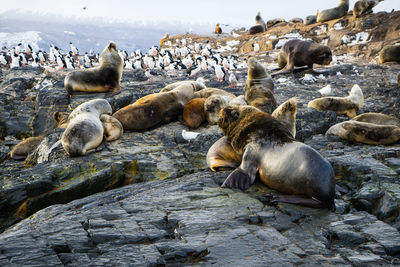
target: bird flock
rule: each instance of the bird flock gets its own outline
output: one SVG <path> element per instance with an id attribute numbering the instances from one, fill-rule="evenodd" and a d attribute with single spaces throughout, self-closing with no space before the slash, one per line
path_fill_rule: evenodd
<path id="1" fill-rule="evenodd" d="M 126 50 L 119 50 L 119 54 L 123 62 L 124 69 L 142 69 L 150 81 L 155 73 L 154 70 L 159 70 L 170 76 L 175 76 L 182 71 L 189 77 L 194 77 L 199 76 L 202 71 L 215 71 L 216 80 L 220 82 L 228 80 L 233 88 L 237 85 L 237 79 L 235 73 L 238 69 L 247 68 L 246 58 L 242 59 L 234 55 L 223 55 L 215 49 L 213 49 L 209 40 L 202 43 L 196 42 L 189 44 L 185 38 L 175 40 L 174 45 L 171 40 L 166 41 L 161 49 L 156 44 L 150 48 L 146 52 L 139 49 L 129 54 Z M 28 42 L 21 43 L 10 49 L 3 47 L 0 56 L 0 66 L 4 67 L 15 68 L 24 66 L 52 68 L 55 70 L 65 70 L 84 69 L 99 66 L 101 59 L 99 53 L 95 53 L 92 48 L 89 52 L 80 53 L 77 47 L 70 41 L 70 50 L 66 53 L 62 53 L 60 49 L 55 45 L 51 44 L 48 52 L 41 50 L 34 51 Z"/>

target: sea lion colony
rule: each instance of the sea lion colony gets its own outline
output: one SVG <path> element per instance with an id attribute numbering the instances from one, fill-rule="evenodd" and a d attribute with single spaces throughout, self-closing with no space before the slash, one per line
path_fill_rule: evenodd
<path id="1" fill-rule="evenodd" d="M 317 207 L 327 207 L 334 211 L 334 175 L 329 163 L 316 151 L 294 139 L 296 131 L 295 126 L 296 103 L 294 99 L 289 100 L 278 107 L 274 97 L 274 84 L 264 65 L 252 56 L 245 61 L 248 66 L 248 76 L 243 96 L 237 97 L 220 89 L 206 87 L 204 82 L 187 81 L 167 86 L 158 93 L 148 95 L 117 111 L 111 116 L 111 107 L 107 101 L 99 99 L 89 101 L 76 108 L 67 118 L 56 122 L 67 127 L 61 141 L 66 152 L 72 156 L 84 155 L 95 150 L 104 138 L 108 141 L 116 140 L 123 134 L 123 130 L 145 130 L 182 118 L 188 127 L 194 129 L 198 127 L 206 120 L 211 124 L 217 123 L 226 136 L 217 141 L 210 149 L 207 162 L 213 171 L 223 168 L 238 168 L 224 181 L 223 187 L 247 189 L 258 176 L 263 183 L 283 193 L 291 195 L 298 195 L 302 197 L 286 196 L 275 197 L 275 201 L 294 203 Z M 114 43 L 110 43 L 103 51 L 103 62 L 100 68 L 71 73 L 65 79 L 65 87 L 70 94 L 76 91 L 87 92 L 105 92 L 118 93 L 121 89 L 119 83 L 122 73 L 122 61 Z M 326 134 L 335 134 L 350 141 L 372 144 L 389 144 L 400 140 L 400 128 L 395 123 L 397 119 L 376 115 L 368 119 L 360 119 L 333 126 Z M 311 71 L 313 63 L 328 65 L 333 57 L 329 47 L 307 41 L 295 40 L 283 46 L 281 54 L 278 58 L 279 67 L 283 69 L 274 75 L 293 72 L 294 66 L 307 66 Z M 364 100 L 361 88 L 356 84 L 348 97 L 336 97 L 317 99 L 310 102 L 309 107 L 325 110 L 331 110 L 354 117 Z M 31 141 L 25 140 L 10 153 L 11 158 L 21 159 L 39 143 L 41 137 L 34 137 Z M 271 156 L 276 160 L 290 161 L 294 164 L 283 167 L 281 174 L 271 176 L 271 167 L 264 164 Z M 388 61 L 398 61 L 397 46 L 382 50 L 382 63 Z M 303 191 L 291 190 L 309 178 L 308 171 L 316 175 L 315 188 L 307 188 Z M 107 74 L 112 73 L 112 83 L 97 84 L 96 73 L 109 66 Z M 304 172 L 303 176 L 287 176 L 286 174 L 296 169 L 295 162 L 309 166 Z M 199 48 L 199 52 L 210 59 L 212 50 L 207 44 L 204 48 Z M 319 172 L 310 171 L 316 166 L 307 165 L 308 160 L 321 163 Z M 255 24 L 267 27 L 258 12 Z M 96 133 L 95 137 L 85 134 L 92 125 Z M 340 12 L 347 3 L 346 14 L 348 7 L 348 1 L 341 1 Z M 91 86 L 74 86 L 80 82 L 85 82 Z M 319 20 L 324 16 L 330 12 L 321 12 L 318 16 Z M 260 136 L 257 130 L 267 130 L 266 134 Z M 93 102 L 101 102 L 100 106 L 93 107 Z M 304 151 L 299 154 L 293 153 L 299 148 Z M 298 19 L 291 23 L 300 23 Z M 85 79 L 88 74 L 92 79 Z M 287 181 L 281 179 L 286 175 Z M 146 65 L 152 65 L 151 60 Z M 91 89 L 92 85 L 98 89 Z"/>

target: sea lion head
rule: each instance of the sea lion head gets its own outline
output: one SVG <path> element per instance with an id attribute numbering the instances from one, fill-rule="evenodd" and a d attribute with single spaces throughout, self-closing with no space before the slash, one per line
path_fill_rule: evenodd
<path id="1" fill-rule="evenodd" d="M 66 128 L 68 124 L 68 120 L 69 114 L 68 112 L 61 112 L 57 111 L 53 113 L 53 119 L 56 123 L 57 124 L 57 128 Z"/>
<path id="2" fill-rule="evenodd" d="M 224 107 L 228 105 L 229 103 L 233 98 L 229 96 L 215 95 L 211 95 L 213 96 L 208 97 L 204 104 L 204 109 L 206 116 L 207 121 L 211 124 L 215 124 L 218 122 L 219 116 L 219 111 Z"/>
<path id="3" fill-rule="evenodd" d="M 315 50 L 313 51 L 312 52 L 312 56 L 311 54 L 314 63 L 321 65 L 328 65 L 331 63 L 332 59 L 332 53 L 329 47 L 324 45 L 318 44 L 312 47 Z"/>
<path id="4" fill-rule="evenodd" d="M 110 42 L 105 48 L 102 53 L 102 66 L 116 66 L 120 68 L 122 74 L 123 63 L 121 58 L 118 53 L 116 45 L 114 42 Z"/>
<path id="5" fill-rule="evenodd" d="M 260 79 L 265 78 L 269 76 L 267 72 L 265 67 L 255 58 L 254 57 L 250 57 L 247 59 L 248 67 L 248 79 Z"/>
<path id="6" fill-rule="evenodd" d="M 121 123 L 116 118 L 106 114 L 102 114 L 100 117 L 104 130 L 104 134 L 108 142 L 119 139 L 123 134 L 123 127 Z"/>
<path id="7" fill-rule="evenodd" d="M 257 108 L 249 105 L 240 105 L 232 104 L 234 105 L 229 104 L 229 105 L 220 110 L 219 114 L 218 125 L 222 132 L 226 133 L 228 130 L 234 128 L 240 121 L 240 117 L 246 116 L 246 115 L 254 112 L 258 112 L 261 111 Z"/>

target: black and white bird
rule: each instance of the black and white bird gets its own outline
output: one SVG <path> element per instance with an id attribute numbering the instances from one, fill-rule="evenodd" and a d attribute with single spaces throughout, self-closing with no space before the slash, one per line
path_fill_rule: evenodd
<path id="1" fill-rule="evenodd" d="M 21 61 L 19 55 L 16 54 L 14 49 L 10 50 L 12 51 L 11 56 L 11 63 L 10 68 L 16 68 L 21 67 Z"/>
<path id="2" fill-rule="evenodd" d="M 0 64 L 4 66 L 8 66 L 9 64 L 9 62 L 7 56 L 3 54 L 0 54 Z"/>
<path id="3" fill-rule="evenodd" d="M 221 82 L 224 81 L 225 75 L 225 71 L 221 65 L 215 64 L 214 66 L 215 70 L 216 78 L 217 76 L 217 81 Z"/>
<path id="4" fill-rule="evenodd" d="M 70 42 L 70 46 L 72 53 L 73 57 L 77 57 L 79 55 L 79 51 L 78 50 L 72 43 L 73 42 Z"/>
<path id="5" fill-rule="evenodd" d="M 201 70 L 201 66 L 200 61 L 202 61 L 198 59 L 197 62 L 197 64 L 193 64 L 186 72 L 190 77 L 193 77 L 198 74 Z"/>
<path id="6" fill-rule="evenodd" d="M 259 53 L 260 49 L 260 47 L 258 43 L 254 43 L 252 44 L 253 50 L 255 53 Z"/>
<path id="7" fill-rule="evenodd" d="M 28 43 L 24 43 L 25 52 L 26 54 L 30 54 L 34 51 L 33 50 L 30 44 Z"/>
<path id="8" fill-rule="evenodd" d="M 232 72 L 229 77 L 230 86 L 231 88 L 235 88 L 237 84 L 238 81 L 234 73 Z"/>

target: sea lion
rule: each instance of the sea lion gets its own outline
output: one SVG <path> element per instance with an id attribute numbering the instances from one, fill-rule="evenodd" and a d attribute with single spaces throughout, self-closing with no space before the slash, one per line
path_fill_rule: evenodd
<path id="1" fill-rule="evenodd" d="M 214 95 L 227 96 L 234 98 L 235 96 L 235 95 L 226 91 L 222 89 L 214 88 L 206 87 L 208 88 L 205 88 L 195 92 L 194 94 L 196 98 L 207 98 Z"/>
<path id="2" fill-rule="evenodd" d="M 370 112 L 372 113 L 364 113 L 352 118 L 352 120 L 357 121 L 382 125 L 394 125 L 400 127 L 400 121 L 398 118 L 388 115 L 380 113 L 376 113 Z"/>
<path id="3" fill-rule="evenodd" d="M 326 65 L 330 64 L 332 60 L 332 53 L 329 47 L 312 41 L 294 40 L 290 40 L 284 44 L 280 51 L 278 55 L 278 65 L 281 70 L 271 74 L 273 76 L 280 74 L 292 73 L 296 65 L 298 67 L 303 66 L 307 66 L 311 72 L 318 73 L 322 73 L 313 70 L 313 64 Z"/>
<path id="4" fill-rule="evenodd" d="M 359 17 L 364 14 L 369 14 L 373 12 L 373 10 L 372 9 L 378 4 L 384 0 L 358 0 L 354 5 L 352 14 L 355 18 Z"/>
<path id="5" fill-rule="evenodd" d="M 193 98 L 184 106 L 183 113 L 183 119 L 186 125 L 191 128 L 194 129 L 198 128 L 205 120 L 205 115 L 204 104 L 206 99 L 204 98 Z"/>
<path id="6" fill-rule="evenodd" d="M 357 112 L 362 106 L 364 102 L 364 97 L 361 89 L 357 84 L 352 87 L 349 96 L 345 97 L 326 97 L 318 98 L 313 100 L 308 103 L 308 108 L 314 108 L 320 111 L 325 110 L 330 110 L 334 111 L 340 115 L 345 114 L 350 117 L 355 117 Z"/>
<path id="7" fill-rule="evenodd" d="M 107 143 L 118 139 L 123 135 L 123 127 L 121 123 L 115 118 L 111 116 L 106 114 L 102 114 L 100 117 L 100 120 L 102 124 L 104 131 L 104 135 L 106 139 Z"/>
<path id="8" fill-rule="evenodd" d="M 235 152 L 227 138 L 224 136 L 211 146 L 207 154 L 207 163 L 211 170 L 216 171 L 223 169 L 230 168 L 235 168 L 239 165 L 241 161 L 241 157 Z M 297 108 L 296 99 L 292 98 L 280 105 L 272 114 L 273 117 L 282 122 L 282 123 L 289 130 L 293 137 L 295 137 L 296 131 L 296 116 Z M 228 106 L 239 105 L 232 100 Z"/>
<path id="9" fill-rule="evenodd" d="M 92 93 L 105 92 L 116 93 L 121 90 L 120 83 L 123 70 L 123 63 L 121 58 L 118 53 L 115 43 L 111 42 L 105 47 L 102 53 L 102 59 L 100 67 L 83 70 L 73 71 L 66 76 L 64 80 L 64 85 L 69 94 L 71 95 L 75 92 L 88 92 Z"/>
<path id="10" fill-rule="evenodd" d="M 340 2 L 338 6 L 334 8 L 324 10 L 318 13 L 317 18 L 317 22 L 323 22 L 331 20 L 340 18 L 346 15 L 349 9 L 349 0 L 340 0 Z"/>
<path id="11" fill-rule="evenodd" d="M 294 18 L 293 18 L 288 21 L 288 22 L 293 24 L 300 23 L 304 23 L 304 20 L 301 18 L 296 18 L 298 17 Z"/>
<path id="12" fill-rule="evenodd" d="M 325 135 L 329 135 L 331 134 L 336 135 L 351 142 L 358 142 L 366 144 L 375 145 L 387 145 L 391 144 L 396 143 L 400 140 L 400 127 L 393 125 L 379 125 L 377 124 L 351 120 L 336 124 L 329 128 Z"/>
<path id="13" fill-rule="evenodd" d="M 20 142 L 16 145 L 13 148 L 9 153 L 10 158 L 11 158 L 15 160 L 24 160 L 28 155 L 30 153 L 39 145 L 43 138 L 44 138 L 45 134 L 43 134 L 43 135 L 32 137 L 27 138 Z"/>
<path id="14" fill-rule="evenodd" d="M 177 119 L 179 115 L 181 115 L 184 107 L 188 101 L 194 98 L 195 85 L 192 83 L 183 83 L 169 92 L 155 93 L 142 97 L 132 104 L 126 106 L 115 112 L 112 116 L 119 120 L 123 126 L 124 130 L 143 130 L 162 124 L 168 123 Z"/>
<path id="15" fill-rule="evenodd" d="M 266 68 L 258 61 L 253 57 L 247 59 L 248 65 L 248 75 L 245 86 L 245 99 L 248 104 L 268 113 L 272 113 L 275 109 L 277 105 L 274 96 L 274 85 L 271 76 L 267 72 Z"/>
<path id="16" fill-rule="evenodd" d="M 274 26 L 279 23 L 286 22 L 283 18 L 276 18 L 274 19 L 268 20 L 267 23 L 267 28 L 270 28 Z"/>
<path id="17" fill-rule="evenodd" d="M 260 14 L 260 12 L 258 12 L 255 18 L 255 25 L 249 28 L 249 34 L 255 34 L 263 32 L 266 30 L 266 26 L 265 23 Z"/>
<path id="18" fill-rule="evenodd" d="M 383 47 L 379 54 L 379 63 L 382 64 L 388 62 L 393 62 L 391 61 L 399 62 L 400 64 L 400 45 L 388 45 Z"/>
<path id="19" fill-rule="evenodd" d="M 99 117 L 103 114 L 107 114 L 111 115 L 112 109 L 107 100 L 103 99 L 93 99 L 82 104 L 73 110 L 68 119 L 68 124 L 62 135 L 61 142 L 64 149 L 69 156 L 76 156 L 85 155 L 92 152 L 101 144 L 103 140 L 104 129 Z"/>
<path id="20" fill-rule="evenodd" d="M 234 105 L 232 104 L 239 105 L 248 105 L 248 104 L 245 99 L 245 96 L 243 95 L 239 95 L 241 96 L 238 96 L 233 99 L 229 102 L 229 105 Z"/>
<path id="21" fill-rule="evenodd" d="M 271 115 L 285 125 L 288 130 L 289 130 L 293 137 L 295 137 L 296 133 L 296 119 L 297 107 L 296 98 L 291 98 L 276 108 Z"/>
<path id="22" fill-rule="evenodd" d="M 205 100 L 204 106 L 204 110 L 206 118 L 208 122 L 208 123 L 212 125 L 217 124 L 219 117 L 219 112 L 221 109 L 229 104 L 231 100 L 232 100 L 236 97 L 221 95 L 212 95 Z"/>
<path id="23" fill-rule="evenodd" d="M 181 85 L 185 83 L 189 83 L 194 85 L 195 91 L 198 91 L 202 89 L 206 88 L 206 87 L 203 82 L 200 82 L 198 78 L 196 81 L 189 80 L 185 81 L 181 81 L 170 84 L 166 86 L 162 89 L 161 88 L 160 92 L 168 92 Z"/>
<path id="24" fill-rule="evenodd" d="M 228 106 L 221 110 L 218 125 L 229 141 L 236 153 L 242 157 L 241 164 L 225 180 L 221 187 L 246 189 L 253 184 L 258 174 L 261 181 L 269 187 L 290 196 L 276 196 L 273 201 L 298 204 L 321 208 L 325 207 L 334 211 L 335 182 L 334 173 L 330 163 L 311 147 L 294 139 L 288 129 L 279 121 L 268 114 L 250 106 Z"/>
<path id="25" fill-rule="evenodd" d="M 310 25 L 316 23 L 317 19 L 317 16 L 314 15 L 310 15 L 306 17 L 305 20 L 304 24 L 306 25 Z"/>

